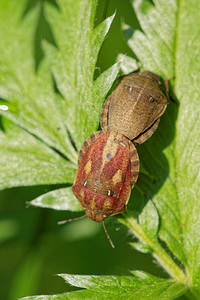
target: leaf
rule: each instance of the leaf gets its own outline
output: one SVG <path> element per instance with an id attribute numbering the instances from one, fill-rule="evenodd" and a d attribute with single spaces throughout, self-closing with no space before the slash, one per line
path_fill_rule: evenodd
<path id="1" fill-rule="evenodd" d="M 77 159 L 77 154 L 73 147 L 67 134 L 63 123 L 62 116 L 57 104 L 58 100 L 54 91 L 53 82 L 45 60 L 41 63 L 37 75 L 35 69 L 35 64 L 33 54 L 33 45 L 38 16 L 39 16 L 39 8 L 34 9 L 24 17 L 21 16 L 25 8 L 22 1 L 20 14 L 15 14 L 16 5 L 14 0 L 9 1 L 9 5 L 5 6 L 5 0 L 0 3 L 0 37 L 3 42 L 0 46 L 0 97 L 7 101 L 8 111 L 0 110 L 0 113 L 8 118 L 18 125 L 36 136 L 51 147 L 56 149 L 69 158 L 72 162 L 76 163 Z M 5 14 L 7 8 L 7 14 Z"/>
<path id="2" fill-rule="evenodd" d="M 154 4 L 146 0 L 135 0 L 134 6 L 143 31 L 133 31 L 130 27 L 125 29 L 129 44 L 139 59 L 142 67 L 161 75 L 163 79 L 173 79 L 170 83 L 175 90 L 180 105 L 170 102 L 155 134 L 145 144 L 138 147 L 140 158 L 145 171 L 140 176 L 138 183 L 138 191 L 142 191 L 143 203 L 148 203 L 138 221 L 126 212 L 120 219 L 134 232 L 139 241 L 138 248 L 143 244 L 152 249 L 152 254 L 174 280 L 165 280 L 148 275 L 144 276 L 95 276 L 61 275 L 66 281 L 85 290 L 62 295 L 30 297 L 29 299 L 69 299 L 121 298 L 130 299 L 174 299 L 185 293 L 188 287 L 196 300 L 200 298 L 200 247 L 199 164 L 200 144 L 198 136 L 200 123 L 199 116 L 200 81 L 199 74 L 200 60 L 199 55 L 200 39 L 199 30 L 200 20 L 199 16 L 200 4 L 198 0 L 169 0 L 154 0 Z M 0 103 L 0 113 L 15 123 L 18 127 L 9 122 L 5 122 L 5 131 L 0 133 L 1 188 L 19 185 L 72 182 L 74 175 L 73 163 L 77 160 L 77 154 L 72 144 L 71 138 L 78 150 L 86 137 L 98 128 L 100 105 L 116 78 L 119 64 L 115 65 L 102 74 L 98 78 L 94 78 L 94 71 L 98 53 L 112 21 L 112 16 L 94 28 L 94 18 L 97 1 L 84 0 L 80 1 L 58 0 L 59 9 L 46 3 L 46 13 L 54 33 L 56 46 L 47 43 L 43 45 L 47 57 L 40 65 L 36 73 L 32 49 L 39 8 L 33 10 L 22 18 L 26 1 L 21 1 L 21 8 L 12 0 L 8 1 L 2 0 L 0 4 L 0 34 L 2 42 L 0 49 L 0 96 L 5 100 Z M 67 191 L 59 189 L 39 197 L 36 201 L 41 205 L 64 205 L 54 197 Z M 51 68 L 59 94 L 55 92 L 51 75 L 48 69 L 49 61 Z M 159 238 L 163 240 L 171 254 L 170 256 L 159 242 Z M 68 202 L 66 207 L 74 207 L 74 202 Z M 180 263 L 176 263 L 171 257 L 176 257 Z"/>
<path id="3" fill-rule="evenodd" d="M 56 37 L 64 45 L 61 50 L 55 49 L 57 55 L 54 61 L 55 65 L 68 64 L 60 74 L 66 78 L 68 71 L 72 71 L 73 79 L 77 78 L 78 89 L 74 88 L 68 84 L 68 92 L 65 99 L 55 92 L 51 73 L 46 58 L 41 61 L 37 71 L 33 54 L 34 41 L 38 17 L 40 13 L 39 6 L 24 14 L 26 2 L 22 0 L 18 8 L 14 0 L 7 1 L 3 0 L 0 4 L 0 34 L 2 42 L 0 48 L 0 102 L 0 114 L 13 122 L 20 128 L 17 129 L 3 118 L 3 124 L 6 134 L 0 132 L 0 160 L 1 164 L 0 183 L 0 189 L 11 187 L 44 184 L 70 183 L 74 181 L 75 167 L 77 160 L 77 153 L 68 134 L 73 131 L 70 126 L 66 126 L 65 122 L 76 122 L 76 138 L 82 143 L 81 136 L 83 132 L 95 131 L 99 121 L 98 113 L 103 100 L 117 75 L 119 67 L 115 65 L 102 74 L 95 81 L 93 78 L 97 56 L 102 43 L 112 21 L 113 17 L 100 24 L 97 28 L 93 29 L 96 2 L 76 1 L 77 8 L 71 16 L 73 20 L 69 20 L 69 1 L 60 0 L 60 9 L 48 5 L 49 19 L 51 14 L 57 15 L 57 24 L 55 19 L 53 23 L 53 28 L 57 33 Z M 61 203 L 54 197 L 60 192 L 56 191 L 39 198 L 40 205 L 51 199 L 51 207 L 58 207 Z M 79 207 L 78 200 L 76 206 L 72 200 L 71 193 L 66 192 L 65 197 L 62 193 L 62 207 L 72 208 Z M 66 50 L 66 42 L 70 36 L 70 45 L 74 42 L 78 58 L 81 50 L 85 56 L 77 61 L 71 48 Z M 89 106 L 83 116 L 77 119 L 78 107 L 83 111 L 87 101 Z M 76 111 L 73 110 L 75 99 L 77 103 Z M 70 197 L 64 207 L 64 202 L 67 196 Z M 44 47 L 53 49 L 52 44 Z M 76 96 L 73 100 L 74 90 L 76 91 Z M 65 55 L 65 59 L 62 59 L 61 55 Z M 84 18 L 81 17 L 84 9 Z M 76 64 L 75 70 L 72 62 Z M 84 124 L 78 124 L 79 120 Z M 90 106 L 95 106 L 92 110 Z"/>
<path id="4" fill-rule="evenodd" d="M 129 28 L 125 29 L 126 36 L 128 37 L 128 43 L 135 53 L 139 59 L 142 64 L 143 68 L 150 70 L 166 78 L 172 78 L 174 74 L 175 56 L 175 43 L 177 31 L 175 30 L 176 26 L 177 18 L 177 6 L 175 0 L 171 0 L 167 3 L 162 0 L 155 0 L 155 5 L 146 0 L 135 0 L 133 5 L 141 26 L 144 32 L 144 33 L 138 30 L 134 31 Z"/>
<path id="5" fill-rule="evenodd" d="M 69 188 L 60 188 L 44 194 L 36 198 L 32 201 L 31 200 L 30 204 L 37 206 L 55 209 L 58 210 L 66 210 L 77 211 L 82 210 L 79 203 L 73 193 L 71 187 L 67 187 Z"/>
<path id="6" fill-rule="evenodd" d="M 25 300 L 63 300 L 70 299 L 70 293 L 62 293 L 64 294 L 52 295 L 47 295 L 33 296 L 21 298 L 21 300 L 23 299 L 23 300 L 27 299 Z"/>
<path id="7" fill-rule="evenodd" d="M 62 277 L 70 284 L 78 287 L 87 288 L 89 293 L 82 291 L 74 292 L 73 295 L 75 296 L 70 299 L 76 299 L 76 294 L 78 297 L 78 299 L 85 294 L 91 298 L 98 299 L 116 299 L 116 297 L 123 299 L 130 299 L 134 296 L 134 299 L 175 299 L 175 297 L 180 296 L 185 290 L 184 285 L 170 281 L 159 279 L 152 276 L 142 279 L 132 276 L 88 276 L 70 275 L 64 274 L 60 276 Z"/>
<path id="8" fill-rule="evenodd" d="M 60 295 L 46 296 L 38 296 L 26 297 L 22 299 L 32 300 L 49 299 L 47 300 L 56 299 L 123 299 L 134 299 L 138 300 L 149 299 L 161 300 L 159 299 L 174 299 L 182 295 L 185 291 L 185 287 L 180 283 L 176 283 L 172 281 L 160 279 L 153 276 L 147 274 L 142 278 L 131 276 L 89 276 L 85 275 L 85 276 L 62 274 L 61 277 L 68 283 L 74 286 L 81 288 L 85 288 L 88 290 L 82 290 Z"/>
<path id="9" fill-rule="evenodd" d="M 61 104 L 63 116 L 66 125 L 72 136 L 77 148 L 80 149 L 81 145 L 89 135 L 98 130 L 100 110 L 105 97 L 112 85 L 118 73 L 119 66 L 118 63 L 107 70 L 94 80 L 94 71 L 97 58 L 101 45 L 108 31 L 114 16 L 110 17 L 101 23 L 94 29 L 94 17 L 97 0 L 92 2 L 87 0 L 77 1 L 62 0 L 58 1 L 60 9 L 56 11 L 55 7 L 49 4 L 46 7 L 47 16 L 52 26 L 56 42 L 57 48 L 49 44 L 45 43 L 44 48 L 51 65 L 52 71 L 58 88 L 63 97 Z"/>
<path id="10" fill-rule="evenodd" d="M 136 243 L 130 243 L 131 246 L 136 250 L 142 253 L 149 253 L 153 252 L 152 248 L 150 248 L 147 244 L 135 242 Z"/>
<path id="11" fill-rule="evenodd" d="M 162 0 L 155 0 L 153 4 L 148 1 L 133 1 L 135 10 L 143 31 L 134 31 L 129 28 L 125 30 L 129 45 L 140 60 L 143 69 L 153 71 L 165 79 L 174 78 L 172 82 L 180 105 L 170 102 L 166 112 L 162 118 L 158 129 L 149 141 L 139 147 L 139 155 L 143 165 L 146 170 L 146 174 L 140 174 L 139 187 L 145 196 L 146 201 L 153 200 L 158 210 L 161 221 L 160 225 L 159 236 L 167 245 L 171 252 L 179 259 L 186 269 L 187 279 L 200 293 L 200 283 L 199 279 L 200 269 L 200 211 L 199 200 L 200 196 L 199 181 L 199 169 L 200 144 L 198 136 L 200 123 L 200 110 L 199 102 L 200 94 L 200 79 L 198 73 L 200 66 L 200 59 L 197 50 L 200 46 L 199 28 L 200 24 L 199 13 L 200 5 L 199 1 L 179 1 L 171 0 L 167 2 Z M 200 296 L 195 294 L 193 287 L 192 291 L 196 298 Z M 150 237 L 150 232 L 146 235 Z"/>
<path id="12" fill-rule="evenodd" d="M 156 240 L 157 242 L 157 235 L 158 231 L 159 219 L 157 211 L 154 205 L 151 201 L 149 201 L 143 210 L 139 217 L 139 223 L 142 228 L 147 235 L 152 239 L 150 240 Z"/>
<path id="13" fill-rule="evenodd" d="M 139 69 L 139 64 L 136 60 L 131 57 L 127 56 L 123 54 L 119 54 L 118 56 L 118 60 L 120 63 L 120 68 L 122 72 L 122 75 L 126 75 Z"/>
<path id="14" fill-rule="evenodd" d="M 28 133 L 20 129 L 10 122 L 6 122 L 6 133 L 0 132 L 0 147 L 1 151 L 0 160 L 1 169 L 0 184 L 0 189 L 19 186 L 37 185 L 46 184 L 56 184 L 60 183 L 73 182 L 75 171 L 72 164 L 68 162 L 54 151 Z"/>

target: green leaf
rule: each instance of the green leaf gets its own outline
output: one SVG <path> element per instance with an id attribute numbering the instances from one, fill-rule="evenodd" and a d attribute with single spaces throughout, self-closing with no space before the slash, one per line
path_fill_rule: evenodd
<path id="1" fill-rule="evenodd" d="M 57 104 L 58 100 L 54 91 L 53 82 L 47 64 L 45 60 L 40 64 L 38 72 L 35 71 L 35 64 L 33 54 L 33 45 L 39 12 L 39 8 L 34 9 L 24 17 L 19 14 L 16 15 L 15 11 L 16 5 L 14 0 L 11 0 L 7 8 L 9 13 L 5 14 L 6 8 L 3 0 L 0 5 L 0 37 L 3 42 L 0 46 L 0 97 L 7 101 L 8 111 L 0 110 L 0 113 L 14 122 L 14 123 L 30 132 L 47 144 L 59 151 L 73 162 L 76 163 L 77 159 L 77 154 L 72 145 L 66 133 L 66 130 L 62 119 L 62 115 Z M 22 12 L 23 12 L 23 4 L 20 4 Z"/>
<path id="2" fill-rule="evenodd" d="M 21 300 L 61 300 L 72 299 L 71 297 L 70 299 L 70 294 L 72 293 L 62 293 L 64 294 L 52 295 L 47 295 L 33 296 L 21 298 Z"/>
<path id="3" fill-rule="evenodd" d="M 118 56 L 118 60 L 120 63 L 120 68 L 122 72 L 122 75 L 126 75 L 139 69 L 139 65 L 138 61 L 137 61 L 131 57 L 127 56 L 123 54 L 119 54 Z"/>
<path id="4" fill-rule="evenodd" d="M 0 48 L 0 113 L 3 117 L 3 125 L 6 133 L 0 132 L 0 161 L 1 165 L 0 182 L 0 189 L 19 186 L 45 184 L 72 183 L 74 179 L 75 167 L 77 160 L 77 153 L 70 139 L 79 141 L 79 147 L 88 135 L 96 130 L 99 122 L 99 113 L 103 100 L 117 75 L 119 67 L 117 63 L 94 80 L 95 65 L 99 50 L 112 21 L 113 17 L 108 18 L 95 29 L 93 27 L 96 5 L 96 1 L 76 1 L 76 3 L 63 0 L 59 2 L 60 7 L 47 5 L 48 17 L 55 16 L 52 26 L 59 49 L 44 42 L 45 49 L 53 49 L 57 57 L 52 61 L 57 66 L 64 65 L 64 69 L 59 75 L 66 79 L 68 75 L 72 76 L 65 86 L 67 92 L 64 98 L 55 91 L 54 84 L 47 59 L 43 59 L 36 70 L 35 60 L 33 56 L 34 42 L 37 24 L 40 12 L 40 6 L 34 8 L 24 15 L 26 1 L 21 1 L 18 8 L 14 0 L 7 1 L 3 0 L 0 4 L 0 35 L 2 42 Z M 55 199 L 57 191 L 39 198 L 38 204 L 43 205 L 51 200 L 50 206 L 71 209 L 80 208 L 79 203 L 75 204 L 74 197 L 69 192 L 63 193 L 60 201 Z M 10 123 L 5 121 L 6 117 L 18 126 L 18 129 Z M 58 81 L 58 87 L 62 94 L 60 86 L 62 82 Z M 76 133 L 73 134 L 73 124 L 75 124 Z M 73 52 L 71 47 L 72 43 L 75 48 Z M 72 14 L 69 14 L 69 9 L 72 9 Z M 63 205 L 68 196 L 68 201 Z M 68 132 L 72 133 L 69 138 Z"/>
<path id="5" fill-rule="evenodd" d="M 136 299 L 175 299 L 190 288 L 193 298 L 200 299 L 200 243 L 199 166 L 200 146 L 199 137 L 200 59 L 199 55 L 200 41 L 200 20 L 199 16 L 200 6 L 199 0 L 157 0 L 153 2 L 145 0 L 134 0 L 134 7 L 143 31 L 135 31 L 128 27 L 125 30 L 129 45 L 140 61 L 142 68 L 155 72 L 164 79 L 172 79 L 170 83 L 175 92 L 180 104 L 170 102 L 155 134 L 144 144 L 138 147 L 139 155 L 145 172 L 139 174 L 137 199 L 141 194 L 143 203 L 147 203 L 138 219 L 127 213 L 118 219 L 129 227 L 140 241 L 134 247 L 143 251 L 145 247 L 151 249 L 154 257 L 163 268 L 169 273 L 174 281 L 161 279 L 148 275 L 136 276 L 93 276 L 61 275 L 68 283 L 87 290 L 61 295 L 29 297 L 31 299 L 109 299 L 115 298 Z M 73 141 L 78 149 L 86 138 L 98 128 L 100 107 L 117 75 L 119 64 L 114 65 L 98 77 L 94 78 L 95 66 L 99 50 L 111 24 L 113 17 L 108 18 L 94 29 L 94 18 L 97 1 L 85 0 L 80 1 L 58 0 L 58 7 L 47 4 L 45 10 L 52 27 L 56 46 L 46 42 L 43 46 L 47 57 L 42 61 L 36 71 L 35 61 L 32 52 L 39 11 L 39 6 L 24 15 L 26 2 L 22 0 L 19 5 L 15 0 L 1 0 L 0 5 L 0 36 L 2 42 L 0 46 L 0 111 L 3 116 L 4 131 L 0 131 L 0 187 L 4 188 L 22 185 L 47 184 L 72 182 L 74 177 L 74 164 L 77 159 L 77 153 L 73 146 Z M 35 200 L 35 204 L 52 208 L 63 207 L 74 210 L 80 205 L 71 198 L 71 188 L 63 188 L 42 195 Z M 55 91 L 48 65 L 50 65 L 59 94 Z M 129 67 L 135 63 L 126 57 Z M 168 251 L 164 249 L 163 244 L 167 245 Z M 160 244 L 160 238 L 164 243 Z"/>
<path id="6" fill-rule="evenodd" d="M 133 50 L 139 59 L 144 69 L 150 70 L 166 78 L 172 78 L 174 75 L 174 67 L 176 63 L 175 52 L 177 33 L 176 29 L 177 23 L 177 12 L 179 13 L 176 2 L 175 0 L 171 0 L 167 3 L 162 0 L 154 0 L 155 5 L 146 0 L 137 0 L 132 2 L 133 3 L 137 16 L 144 33 L 138 30 L 134 31 L 127 27 L 125 30 L 129 45 Z"/>
<path id="7" fill-rule="evenodd" d="M 31 200 L 30 204 L 37 206 L 55 209 L 58 210 L 66 210 L 77 211 L 82 210 L 82 209 L 79 203 L 73 193 L 71 187 L 67 187 L 69 188 L 60 188 L 44 194 L 36 198 L 32 201 Z"/>
<path id="8" fill-rule="evenodd" d="M 111 87 L 118 73 L 119 65 L 115 65 L 103 73 L 94 81 L 94 74 L 95 66 L 99 50 L 113 19 L 113 15 L 100 24 L 94 29 L 94 15 L 97 1 L 82 0 L 82 1 L 63 0 L 58 2 L 61 9 L 56 10 L 54 6 L 46 5 L 47 16 L 52 26 L 56 42 L 57 48 L 49 44 L 45 43 L 44 48 L 48 58 L 51 63 L 51 68 L 58 88 L 63 97 L 61 104 L 63 116 L 63 119 L 78 149 L 79 149 L 86 138 L 91 134 L 98 129 L 99 123 L 100 108 L 106 95 Z"/>
<path id="9" fill-rule="evenodd" d="M 139 223 L 142 228 L 147 235 L 152 239 L 150 240 L 156 240 L 157 242 L 157 237 L 159 221 L 159 217 L 156 209 L 154 205 L 150 200 L 146 205 L 139 217 Z"/>
<path id="10" fill-rule="evenodd" d="M 158 300 L 163 299 L 174 299 L 182 295 L 185 291 L 185 287 L 180 283 L 176 283 L 172 281 L 160 279 L 153 276 L 147 274 L 143 274 L 143 278 L 132 276 L 85 276 L 62 274 L 61 277 L 68 283 L 74 286 L 87 289 L 88 290 L 82 290 L 60 295 L 27 297 L 22 299 L 32 300 L 49 299 L 47 300 L 56 299 L 114 299 L 134 299 L 138 300 L 149 299 L 153 299 Z"/>
<path id="11" fill-rule="evenodd" d="M 144 196 L 146 201 L 152 200 L 158 209 L 160 219 L 159 230 L 159 236 L 167 245 L 170 250 L 180 261 L 186 270 L 186 281 L 190 282 L 193 295 L 199 300 L 200 284 L 199 278 L 200 270 L 200 209 L 199 200 L 200 196 L 199 181 L 199 170 L 200 144 L 199 140 L 200 114 L 199 100 L 200 96 L 200 80 L 199 76 L 200 60 L 198 52 L 200 45 L 200 37 L 199 33 L 200 21 L 199 15 L 200 5 L 199 1 L 154 0 L 154 5 L 148 1 L 135 0 L 133 4 L 143 31 L 134 31 L 126 27 L 125 32 L 129 45 L 140 60 L 143 69 L 152 71 L 166 79 L 173 78 L 172 84 L 180 105 L 170 102 L 166 112 L 162 118 L 157 131 L 148 142 L 138 147 L 140 158 L 147 174 L 140 174 L 138 185 Z M 154 239 L 151 234 L 155 232 L 155 228 L 148 231 L 133 221 L 130 226 L 138 238 L 152 247 L 151 243 Z M 154 255 L 162 266 L 167 270 L 167 266 L 160 259 L 164 253 L 162 249 L 158 250 L 155 242 Z M 171 269 L 175 270 L 176 266 L 170 264 L 170 259 L 167 264 Z M 179 280 L 179 275 L 172 272 L 171 275 Z M 127 216 L 127 221 L 132 219 Z M 181 280 L 185 281 L 183 276 Z"/>
<path id="12" fill-rule="evenodd" d="M 6 122 L 6 133 L 0 132 L 0 152 L 1 150 L 0 161 L 1 170 L 0 177 L 0 189 L 19 186 L 37 185 L 46 184 L 56 184 L 60 183 L 73 182 L 75 171 L 72 164 L 67 161 L 40 141 L 26 132 L 17 127 L 10 122 Z"/>
<path id="13" fill-rule="evenodd" d="M 142 253 L 149 253 L 153 252 L 152 248 L 149 247 L 149 245 L 142 243 L 136 242 L 134 243 L 130 243 L 131 246 L 136 250 Z"/>
<path id="14" fill-rule="evenodd" d="M 150 276 L 142 279 L 137 277 L 131 276 L 88 276 L 70 275 L 64 274 L 60 276 L 62 276 L 66 281 L 72 285 L 88 289 L 88 293 L 82 291 L 74 292 L 73 295 L 75 296 L 70 299 L 76 299 L 76 294 L 79 300 L 84 294 L 93 299 L 116 299 L 116 297 L 123 299 L 130 299 L 134 296 L 134 299 L 174 299 L 186 291 L 182 284 L 156 278 L 157 277 Z"/>

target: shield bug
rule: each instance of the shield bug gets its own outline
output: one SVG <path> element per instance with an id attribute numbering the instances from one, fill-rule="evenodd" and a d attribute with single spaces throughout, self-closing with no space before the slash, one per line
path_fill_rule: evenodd
<path id="1" fill-rule="evenodd" d="M 76 172 L 75 180 L 72 189 L 88 217 L 94 221 L 99 222 L 110 216 L 115 215 L 124 211 L 130 195 L 131 190 L 137 180 L 139 169 L 139 158 L 135 146 L 129 140 L 119 133 L 111 131 L 100 131 L 92 134 L 84 143 L 81 148 L 79 153 L 78 168 Z"/>
<path id="2" fill-rule="evenodd" d="M 111 130 L 120 133 L 133 141 L 134 144 L 140 144 L 144 142 L 153 134 L 157 127 L 161 116 L 165 111 L 168 101 L 168 95 L 158 76 L 145 70 L 144 72 L 132 73 L 123 77 L 116 88 L 104 103 L 101 114 L 101 126 L 104 131 Z"/>

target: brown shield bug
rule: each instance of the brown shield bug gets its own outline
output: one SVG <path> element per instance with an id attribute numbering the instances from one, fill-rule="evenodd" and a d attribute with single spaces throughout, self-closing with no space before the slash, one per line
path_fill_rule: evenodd
<path id="1" fill-rule="evenodd" d="M 168 95 L 158 76 L 148 71 L 143 71 L 145 72 L 132 73 L 123 77 L 118 85 L 109 97 L 108 97 L 103 106 L 101 114 L 101 126 L 104 131 L 111 130 L 120 133 L 129 139 L 133 141 L 134 144 L 140 144 L 144 142 L 153 134 L 157 127 L 161 116 L 165 111 L 168 101 Z"/>
<path id="2" fill-rule="evenodd" d="M 125 137 L 119 133 L 111 131 L 99 131 L 92 134 L 83 144 L 79 153 L 78 168 L 76 172 L 75 180 L 72 189 L 76 197 L 77 197 L 87 216 L 94 221 L 99 222 L 110 216 L 115 215 L 124 211 L 130 195 L 131 190 L 135 183 L 136 183 L 139 171 L 139 158 L 135 146 Z"/>

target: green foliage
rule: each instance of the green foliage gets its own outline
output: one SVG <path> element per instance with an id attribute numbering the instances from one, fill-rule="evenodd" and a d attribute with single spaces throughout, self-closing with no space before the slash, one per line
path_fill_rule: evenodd
<path id="1" fill-rule="evenodd" d="M 60 1 L 58 10 L 55 6 L 47 5 L 46 9 L 50 22 L 52 20 L 56 44 L 59 48 L 44 42 L 44 47 L 50 62 L 57 86 L 61 94 L 56 93 L 50 70 L 45 58 L 40 64 L 36 73 L 33 52 L 34 27 L 39 14 L 38 6 L 20 20 L 25 7 L 25 0 L 17 8 L 14 0 L 10 0 L 8 5 L 5 0 L 0 3 L 0 31 L 1 37 L 4 42 L 0 47 L 1 54 L 0 61 L 0 95 L 1 99 L 0 113 L 14 123 L 4 122 L 5 133 L 1 132 L 0 146 L 1 144 L 0 162 L 1 166 L 0 189 L 11 187 L 32 185 L 69 183 L 73 183 L 78 153 L 72 144 L 69 131 L 78 150 L 88 135 L 98 129 L 100 108 L 104 99 L 117 75 L 118 67 L 117 63 L 94 80 L 95 65 L 99 50 L 112 21 L 113 17 L 107 19 L 93 30 L 94 17 L 96 6 L 96 1 L 91 5 L 90 1 L 76 1 L 76 7 L 69 1 Z M 41 206 L 49 207 L 47 200 L 51 198 L 52 208 L 74 210 L 79 210 L 80 206 L 68 188 L 64 190 L 52 192 L 37 199 L 37 206 L 41 200 Z M 52 197 L 60 203 L 52 203 Z M 58 200 L 57 196 L 63 198 Z M 15 53 L 14 60 L 12 53 Z"/>
<path id="2" fill-rule="evenodd" d="M 61 275 L 64 280 L 74 286 L 85 289 L 74 292 L 51 296 L 43 296 L 29 297 L 25 299 L 113 299 L 117 297 L 128 299 L 175 299 L 189 290 L 188 299 L 200 299 L 200 242 L 199 165 L 200 143 L 198 137 L 200 121 L 199 116 L 200 79 L 199 74 L 200 60 L 199 55 L 200 39 L 199 34 L 200 20 L 199 15 L 200 5 L 198 0 L 169 0 L 154 0 L 154 4 L 146 0 L 135 0 L 133 6 L 143 31 L 134 30 L 126 25 L 122 25 L 129 46 L 134 52 L 140 62 L 141 68 L 155 72 L 164 79 L 171 79 L 170 85 L 174 90 L 179 103 L 170 102 L 156 132 L 150 140 L 138 148 L 142 169 L 137 186 L 133 191 L 128 211 L 117 219 L 130 228 L 139 241 L 131 244 L 136 249 L 144 253 L 151 253 L 156 260 L 170 275 L 170 280 L 158 278 L 146 273 L 136 272 L 129 276 L 97 276 Z M 95 67 L 99 51 L 114 17 L 110 17 L 94 28 L 95 13 L 97 1 L 85 0 L 58 0 L 58 7 L 49 4 L 45 4 L 45 13 L 53 32 L 55 45 L 43 41 L 44 58 L 37 68 L 33 54 L 33 46 L 36 23 L 39 16 L 39 6 L 24 14 L 26 1 L 2 0 L 0 4 L 0 35 L 3 42 L 0 46 L 0 110 L 3 120 L 3 129 L 0 133 L 0 189 L 21 186 L 48 184 L 73 183 L 78 151 L 86 138 L 99 127 L 99 114 L 102 103 L 117 76 L 120 64 L 123 73 L 127 73 L 138 68 L 138 62 L 124 55 L 119 56 L 119 62 L 95 78 Z M 55 209 L 76 211 L 80 210 L 80 205 L 73 195 L 70 187 L 62 187 L 42 195 L 32 201 L 33 205 Z M 136 209 L 137 203 L 142 203 L 142 209 Z"/>
<path id="3" fill-rule="evenodd" d="M 60 183 L 67 181 L 72 182 L 75 172 L 72 164 L 59 155 L 44 143 L 37 139 L 26 131 L 21 129 L 10 122 L 4 122 L 5 128 L 5 133 L 0 131 L 0 142 L 1 154 L 0 158 L 1 170 L 0 183 L 1 189 L 11 187 L 27 185 L 32 185 Z"/>
<path id="4" fill-rule="evenodd" d="M 72 191 L 71 187 L 67 187 L 69 188 L 61 188 L 51 191 L 40 196 L 31 201 L 31 204 L 37 206 L 44 207 L 61 210 L 68 210 L 75 211 L 82 210 L 80 204 L 76 199 Z"/>
<path id="5" fill-rule="evenodd" d="M 172 78 L 173 86 L 180 104 L 170 102 L 166 113 L 163 117 L 156 133 L 139 151 L 142 164 L 149 176 L 142 175 L 139 182 L 140 190 L 143 194 L 144 201 L 152 200 L 156 206 L 160 215 L 159 236 L 166 244 L 171 251 L 180 261 L 184 266 L 188 282 L 192 282 L 198 290 L 200 286 L 199 277 L 200 270 L 199 249 L 199 215 L 200 211 L 199 196 L 199 168 L 198 159 L 200 151 L 200 145 L 197 137 L 199 130 L 199 82 L 198 70 L 200 63 L 195 51 L 200 45 L 198 34 L 198 29 L 199 20 L 197 11 L 199 7 L 199 2 L 181 1 L 166 1 L 154 1 L 156 6 L 146 1 L 135 1 L 134 6 L 136 12 L 144 33 L 126 27 L 125 32 L 128 43 L 142 63 L 142 68 L 150 70 L 160 75 L 165 79 Z M 144 243 L 147 237 L 152 240 L 152 231 L 148 232 L 141 223 L 145 237 L 140 234 L 140 238 Z M 133 227 L 133 231 L 138 235 L 137 230 Z M 147 213 L 147 224 L 150 218 Z M 165 262 L 159 262 L 164 266 Z"/>
<path id="6" fill-rule="evenodd" d="M 167 245 L 172 252 L 185 266 L 187 274 L 191 276 L 189 280 L 194 280 L 196 285 L 199 286 L 195 278 L 200 271 L 199 256 L 199 240 L 198 235 L 199 229 L 199 214 L 200 206 L 198 202 L 199 196 L 199 173 L 198 160 L 200 145 L 197 138 L 199 125 L 199 83 L 198 68 L 200 61 L 195 54 L 195 49 L 199 48 L 200 42 L 197 32 L 199 19 L 196 10 L 199 5 L 198 1 L 194 2 L 187 1 L 171 1 L 167 3 L 163 1 L 155 1 L 156 7 L 146 1 L 135 1 L 135 9 L 144 33 L 136 31 L 130 35 L 131 29 L 128 30 L 129 34 L 128 42 L 142 63 L 144 69 L 149 69 L 164 77 L 164 79 L 173 78 L 175 91 L 180 104 L 170 103 L 167 112 L 164 116 L 157 132 L 141 149 L 141 159 L 144 167 L 154 178 L 154 184 L 143 184 L 142 189 L 144 194 L 155 203 L 161 218 L 159 236 Z"/>
<path id="7" fill-rule="evenodd" d="M 43 299 L 47 300 L 56 299 L 120 299 L 136 299 L 140 300 L 145 299 L 153 299 L 157 300 L 162 299 L 173 299 L 183 294 L 185 287 L 180 283 L 176 283 L 172 281 L 162 280 L 144 273 L 138 274 L 143 278 L 132 276 L 87 276 L 71 275 L 65 274 L 61 275 L 65 280 L 67 282 L 75 286 L 85 288 L 88 290 L 83 290 L 61 295 L 51 296 L 40 296 L 23 298 L 29 300 L 33 299 L 38 300 Z"/>
<path id="8" fill-rule="evenodd" d="M 58 1 L 60 10 L 56 9 L 51 6 L 47 6 L 47 15 L 53 30 L 54 35 L 58 48 L 48 44 L 44 46 L 50 62 L 57 86 L 63 98 L 60 104 L 63 115 L 63 119 L 67 129 L 69 130 L 78 149 L 80 149 L 82 144 L 88 136 L 98 129 L 100 109 L 103 101 L 117 75 L 118 67 L 118 63 L 106 71 L 94 81 L 94 74 L 95 66 L 99 50 L 111 24 L 113 17 L 110 17 L 93 29 L 96 4 L 96 0 L 91 3 L 91 1 L 85 0 L 81 1 Z"/>

